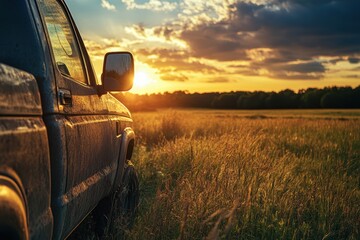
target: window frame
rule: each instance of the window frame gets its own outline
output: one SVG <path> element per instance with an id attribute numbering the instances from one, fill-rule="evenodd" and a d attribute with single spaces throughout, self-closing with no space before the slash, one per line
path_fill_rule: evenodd
<path id="1" fill-rule="evenodd" d="M 79 52 L 79 58 L 82 69 L 84 74 L 85 82 L 76 79 L 72 76 L 62 72 L 57 65 L 54 51 L 49 33 L 46 22 L 45 17 L 40 5 L 39 0 L 36 1 L 37 6 L 45 34 L 47 39 L 47 43 L 49 47 L 49 50 L 51 54 L 53 68 L 63 77 L 73 81 L 84 86 L 88 87 L 92 85 L 90 79 L 88 69 L 87 62 L 84 55 L 82 45 L 79 40 L 78 32 L 75 26 L 72 18 L 68 10 L 62 0 L 52 0 L 56 2 L 61 9 L 68 23 L 72 34 L 74 39 L 74 42 Z"/>

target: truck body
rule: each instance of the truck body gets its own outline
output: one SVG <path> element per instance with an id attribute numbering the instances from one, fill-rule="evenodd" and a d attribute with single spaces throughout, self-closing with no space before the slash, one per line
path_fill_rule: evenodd
<path id="1" fill-rule="evenodd" d="M 0 235 L 16 239 L 65 239 L 92 210 L 105 198 L 111 195 L 121 183 L 124 167 L 131 156 L 134 144 L 131 115 L 127 108 L 107 91 L 128 89 L 128 87 L 114 86 L 113 82 L 105 80 L 99 84 L 79 32 L 63 0 L 1 0 L 0 11 L 0 176 Z M 131 81 L 131 70 L 128 76 L 120 76 L 121 81 Z M 123 72 L 127 71 L 124 66 Z"/>

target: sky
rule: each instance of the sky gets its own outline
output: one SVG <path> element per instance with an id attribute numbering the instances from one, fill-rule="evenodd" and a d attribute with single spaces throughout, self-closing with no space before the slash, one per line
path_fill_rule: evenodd
<path id="1" fill-rule="evenodd" d="M 360 85 L 360 0 L 169 0 L 165 1 L 155 0 L 65 0 L 79 29 L 89 53 L 98 76 L 101 76 L 103 59 L 106 52 L 117 51 L 129 51 L 135 56 L 135 83 L 131 92 L 140 94 L 182 90 L 193 92 L 212 92 L 247 91 L 279 91 L 285 89 L 299 90 L 311 87 L 323 88 L 329 86 L 350 86 L 355 87 Z"/>

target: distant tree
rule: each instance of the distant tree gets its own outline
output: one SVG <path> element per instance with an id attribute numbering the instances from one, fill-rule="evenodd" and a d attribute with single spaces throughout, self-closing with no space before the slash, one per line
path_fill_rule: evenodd
<path id="1" fill-rule="evenodd" d="M 195 93 L 190 95 L 189 95 L 187 99 L 187 104 L 185 104 L 189 107 L 202 108 L 210 108 L 212 107 L 212 103 L 215 98 L 221 94 L 217 93 Z"/>
<path id="2" fill-rule="evenodd" d="M 190 93 L 186 91 L 180 91 L 141 95 L 130 93 L 114 93 L 114 96 L 124 103 L 132 111 L 141 110 L 151 110 L 159 108 L 207 108 L 230 109 L 277 109 L 310 108 L 360 108 L 360 86 L 354 88 L 348 87 L 329 87 L 322 89 L 311 88 L 304 90 L 299 90 L 297 94 L 293 90 L 286 89 L 277 93 L 275 92 L 265 92 L 261 91 L 249 92 L 239 91 L 237 92 L 223 93 L 214 92 L 210 93 Z"/>
<path id="3" fill-rule="evenodd" d="M 299 98 L 297 94 L 293 91 L 289 89 L 285 89 L 287 90 L 280 91 L 278 94 L 281 102 L 280 105 L 280 107 L 286 109 L 294 109 L 299 107 Z"/>
<path id="4" fill-rule="evenodd" d="M 271 109 L 277 109 L 282 108 L 282 100 L 281 95 L 275 92 L 271 92 L 267 97 L 265 100 L 265 102 L 266 108 Z"/>
<path id="5" fill-rule="evenodd" d="M 321 99 L 326 92 L 326 90 L 324 89 L 309 88 L 302 94 L 301 99 L 301 104 L 300 106 L 304 108 L 321 108 Z"/>
<path id="6" fill-rule="evenodd" d="M 266 108 L 265 101 L 268 96 L 268 94 L 264 92 L 260 91 L 256 92 L 239 95 L 237 102 L 237 108 L 242 109 L 262 109 Z"/>
<path id="7" fill-rule="evenodd" d="M 212 105 L 214 108 L 227 109 L 235 109 L 236 107 L 237 95 L 234 93 L 224 93 L 226 94 L 221 94 L 221 95 L 216 97 L 213 101 Z"/>
<path id="8" fill-rule="evenodd" d="M 360 86 L 356 87 L 352 92 L 351 99 L 352 100 L 351 107 L 354 108 L 360 108 Z"/>
<path id="9" fill-rule="evenodd" d="M 337 93 L 331 92 L 327 92 L 321 99 L 321 107 L 324 108 L 338 108 L 338 103 L 339 103 L 338 99 L 339 97 Z"/>
<path id="10" fill-rule="evenodd" d="M 355 107 L 356 104 L 353 104 L 353 100 L 357 101 L 356 100 L 351 98 L 354 96 L 353 91 L 351 87 L 345 87 L 337 88 L 339 87 L 335 87 L 331 88 L 327 88 L 327 93 L 322 96 L 321 101 L 321 107 L 324 108 L 348 108 Z"/>

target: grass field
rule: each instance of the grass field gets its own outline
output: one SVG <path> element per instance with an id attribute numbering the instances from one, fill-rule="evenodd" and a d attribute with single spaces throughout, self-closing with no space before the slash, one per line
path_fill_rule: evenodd
<path id="1" fill-rule="evenodd" d="M 237 111 L 183 110 L 153 112 L 141 112 L 133 114 L 137 136 L 137 147 L 133 160 L 138 170 L 141 186 L 141 201 L 134 227 L 125 235 L 129 239 L 360 239 L 360 111 L 340 110 Z"/>

